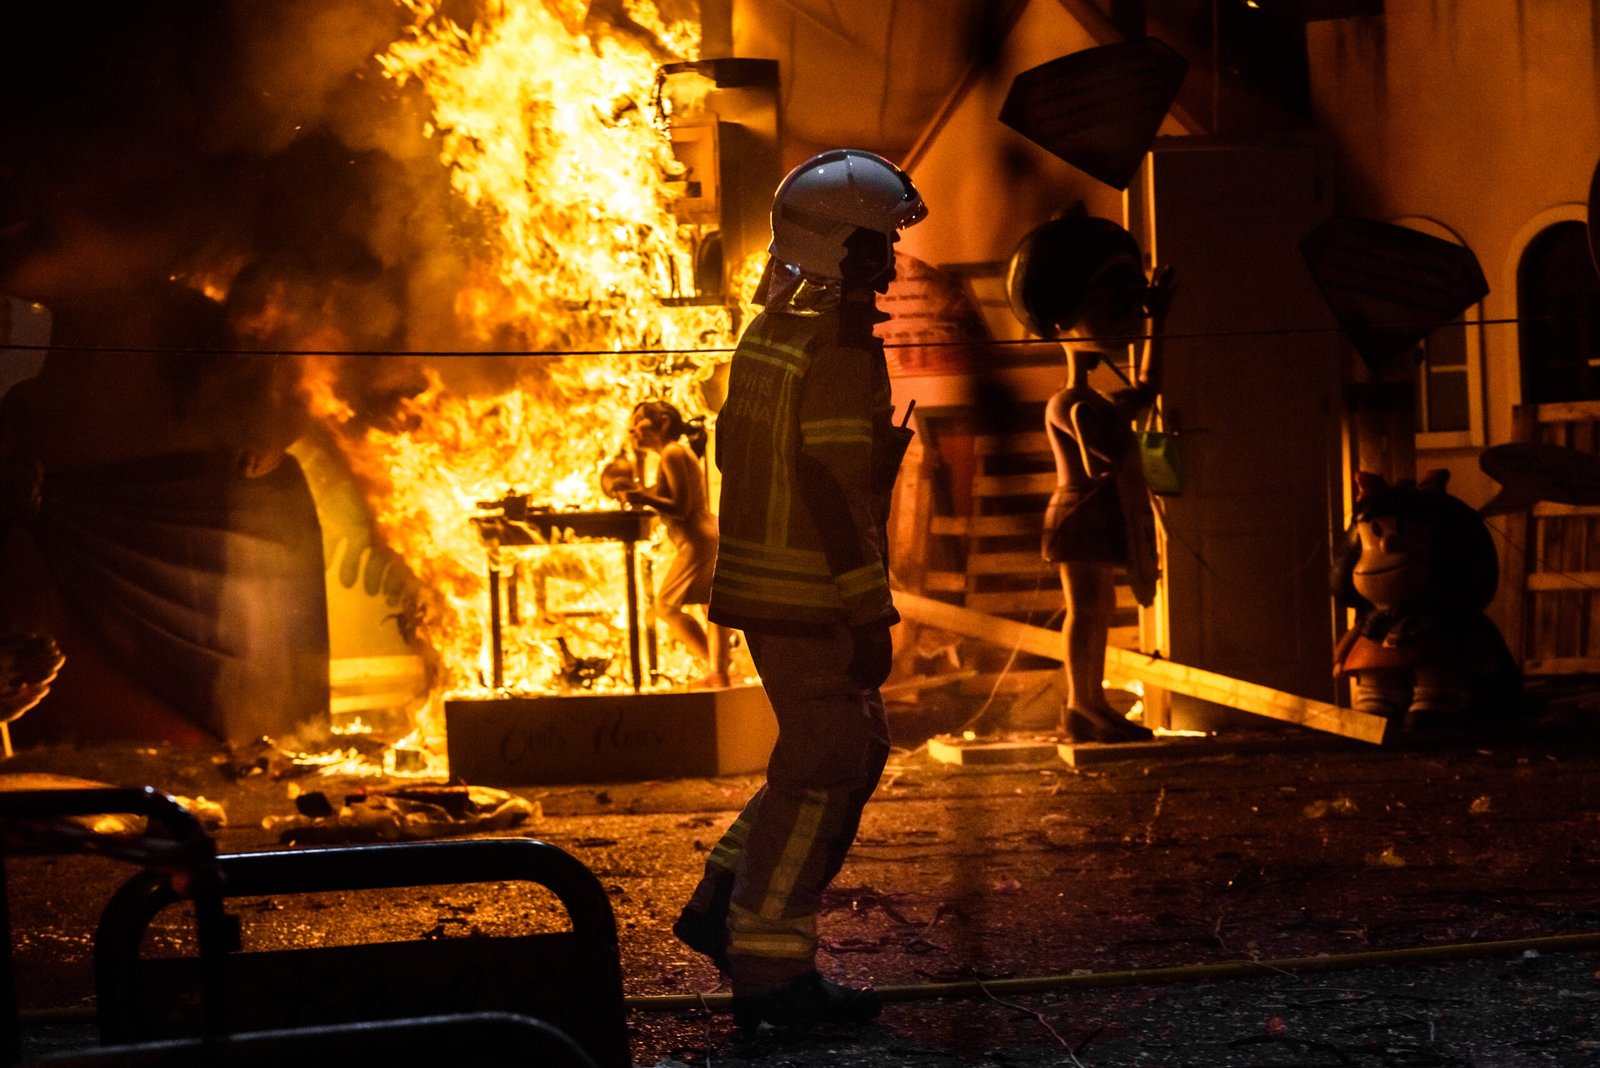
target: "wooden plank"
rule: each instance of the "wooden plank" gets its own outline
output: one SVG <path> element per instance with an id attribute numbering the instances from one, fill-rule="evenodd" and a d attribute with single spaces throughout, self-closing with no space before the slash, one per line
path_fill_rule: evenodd
<path id="1" fill-rule="evenodd" d="M 1562 675 L 1600 673 L 1600 656 L 1585 657 L 1528 659 L 1522 666 L 1523 675 Z"/>
<path id="2" fill-rule="evenodd" d="M 967 740 L 947 734 L 930 738 L 927 744 L 928 754 L 933 760 L 946 765 L 969 766 L 979 765 L 986 766 L 1046 765 L 1059 763 L 1060 757 L 1056 742 L 1040 740 L 1030 741 L 1008 740 Z"/>
<path id="3" fill-rule="evenodd" d="M 1527 588 L 1534 592 L 1559 591 L 1568 591 L 1591 592 L 1600 590 L 1600 571 L 1562 572 L 1541 572 L 1530 573 L 1527 577 Z"/>
<path id="4" fill-rule="evenodd" d="M 329 713 L 342 714 L 399 709 L 422 699 L 426 695 L 413 690 L 391 690 L 342 695 L 334 695 L 329 698 Z"/>
<path id="5" fill-rule="evenodd" d="M 973 440 L 973 451 L 975 456 L 985 457 L 1024 454 L 1042 454 L 1046 456 L 1052 456 L 1047 435 L 1042 430 L 1004 435 L 978 435 Z"/>
<path id="6" fill-rule="evenodd" d="M 1147 656 L 1127 649 L 1107 648 L 1106 673 L 1113 681 L 1139 680 L 1167 690 L 1290 723 L 1373 743 L 1381 743 L 1387 726 L 1387 719 L 1280 691 L 1265 686 Z M 894 602 L 905 618 L 1043 657 L 1061 660 L 1061 637 L 1056 631 L 1004 619 L 910 594 L 896 593 Z"/>
<path id="7" fill-rule="evenodd" d="M 1594 574 L 1595 520 L 1589 516 L 1572 516 L 1566 523 L 1566 571 L 1570 574 Z M 1594 651 L 1594 628 L 1590 627 L 1590 621 L 1594 616 L 1595 590 L 1600 590 L 1600 584 L 1589 584 L 1586 589 L 1566 595 L 1571 601 L 1571 638 L 1568 648 L 1574 657 L 1585 657 Z M 1591 431 L 1595 424 L 1588 424 Z"/>
<path id="8" fill-rule="evenodd" d="M 1533 515 L 1538 518 L 1561 517 L 1589 517 L 1600 516 L 1600 505 L 1574 505 L 1542 501 L 1535 503 L 1532 507 Z"/>
<path id="9" fill-rule="evenodd" d="M 1583 655 L 1582 634 L 1586 612 L 1586 594 L 1581 591 L 1561 591 L 1554 594 L 1559 604 L 1559 616 L 1557 645 L 1558 655 L 1576 657 Z"/>
<path id="10" fill-rule="evenodd" d="M 1047 589 L 977 593 L 968 593 L 965 600 L 965 608 L 979 613 L 992 615 L 1051 612 L 1062 609 L 1063 595 L 1059 587 L 1053 585 Z"/>
<path id="11" fill-rule="evenodd" d="M 1503 537 L 1500 552 L 1501 574 L 1507 579 L 1502 585 L 1508 588 L 1508 606 L 1502 621 L 1504 636 L 1508 646 L 1519 661 L 1525 658 L 1529 633 L 1528 619 L 1532 608 L 1532 597 L 1526 588 L 1526 576 L 1530 568 L 1528 533 L 1536 523 L 1527 513 L 1499 517 L 1503 525 Z"/>
<path id="12" fill-rule="evenodd" d="M 1280 691 L 1258 684 L 1162 660 L 1156 660 L 1129 650 L 1107 648 L 1107 671 L 1113 680 L 1136 679 L 1178 693 L 1301 726 L 1376 744 L 1382 743 L 1388 722 L 1385 718 Z"/>
<path id="13" fill-rule="evenodd" d="M 1587 547 L 1590 533 L 1587 519 L 1581 517 L 1571 517 L 1556 521 L 1564 527 L 1563 556 L 1557 569 L 1565 573 L 1574 574 L 1588 570 L 1587 557 Z"/>
<path id="14" fill-rule="evenodd" d="M 424 678 L 425 670 L 422 660 L 414 655 L 392 655 L 365 657 L 334 657 L 329 660 L 330 683 L 335 686 L 358 684 L 377 679 L 389 681 L 400 679 L 415 679 L 420 681 Z"/>
<path id="15" fill-rule="evenodd" d="M 1540 404 L 1534 407 L 1535 417 L 1540 424 L 1582 422 L 1600 420 L 1600 401 L 1577 401 Z"/>
<path id="16" fill-rule="evenodd" d="M 950 536 L 985 537 L 995 537 L 1029 535 L 1041 536 L 1043 520 L 1042 512 L 986 516 L 938 516 L 931 519 L 929 528 L 931 533 Z"/>
<path id="17" fill-rule="evenodd" d="M 1160 746 L 1152 746 L 1146 743 L 1086 744 L 1062 743 L 1058 748 L 1061 758 L 1072 767 L 1088 767 L 1132 759 L 1143 761 L 1178 760 L 1209 756 L 1305 752 L 1310 745 L 1324 744 L 1318 739 L 1302 734 L 1282 734 L 1271 737 L 1247 737 L 1170 735 L 1162 737 Z"/>
<path id="18" fill-rule="evenodd" d="M 1553 659 L 1562 656 L 1556 637 L 1559 621 L 1559 599 L 1554 591 L 1529 591 L 1532 596 L 1533 624 L 1527 656 L 1539 659 Z M 1533 562 L 1530 566 L 1530 575 L 1538 573 L 1557 573 L 1560 568 L 1558 556 L 1560 524 L 1559 520 L 1545 519 L 1536 524 Z"/>
<path id="19" fill-rule="evenodd" d="M 1556 596 L 1553 592 L 1533 595 L 1531 627 L 1526 655 L 1531 659 L 1550 660 L 1559 658 L 1559 651 L 1556 642 L 1557 613 Z"/>
<path id="20" fill-rule="evenodd" d="M 972 479 L 972 494 L 974 498 L 1033 495 L 1051 495 L 1057 487 L 1057 479 L 1053 472 L 997 476 L 977 476 Z"/>
<path id="21" fill-rule="evenodd" d="M 927 571 L 923 577 L 924 589 L 929 592 L 950 592 L 961 593 L 965 592 L 967 583 L 965 572 L 933 571 Z"/>
<path id="22" fill-rule="evenodd" d="M 1037 574 L 1047 575 L 1054 586 L 1057 569 L 1053 563 L 1043 560 L 1038 551 L 1024 552 L 986 552 L 970 551 L 968 558 L 968 575 L 1014 575 L 1031 578 Z"/>
<path id="23" fill-rule="evenodd" d="M 1559 570 L 1549 555 L 1553 528 L 1557 525 L 1555 520 L 1546 518 L 1536 521 L 1532 545 L 1532 555 L 1529 566 L 1529 572 L 1552 571 Z"/>
<path id="24" fill-rule="evenodd" d="M 1600 595 L 1590 592 L 1584 598 L 1587 614 L 1584 623 L 1584 640 L 1579 654 L 1586 657 L 1593 657 L 1600 653 Z"/>

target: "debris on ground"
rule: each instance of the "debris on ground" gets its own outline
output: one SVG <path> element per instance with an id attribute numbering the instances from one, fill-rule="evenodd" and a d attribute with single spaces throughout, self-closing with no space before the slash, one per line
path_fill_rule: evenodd
<path id="1" fill-rule="evenodd" d="M 96 813 L 91 815 L 58 817 L 42 820 L 13 821 L 5 825 L 5 834 L 0 837 L 0 847 L 21 852 L 45 849 L 48 842 L 78 841 L 89 835 L 110 836 L 136 836 L 145 833 L 147 821 L 143 815 L 132 813 Z M 67 789 L 112 789 L 112 784 L 84 778 L 46 773 L 17 773 L 0 775 L 0 792 L 24 792 Z"/>
<path id="2" fill-rule="evenodd" d="M 227 825 L 227 817 L 225 809 L 221 803 L 210 800 L 203 796 L 187 797 L 173 794 L 173 800 L 187 810 L 207 833 L 214 833 Z"/>
<path id="3" fill-rule="evenodd" d="M 290 816 L 269 815 L 262 822 L 263 829 L 276 832 L 285 844 L 324 844 L 425 839 L 506 830 L 542 817 L 540 804 L 498 789 L 460 784 L 411 784 L 387 789 L 362 790 L 344 795 L 337 805 L 322 791 L 291 791 L 297 813 Z"/>

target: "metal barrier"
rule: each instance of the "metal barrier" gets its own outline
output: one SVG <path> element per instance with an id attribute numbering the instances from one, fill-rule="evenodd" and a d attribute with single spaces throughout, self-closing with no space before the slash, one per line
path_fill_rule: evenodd
<path id="1" fill-rule="evenodd" d="M 229 1033 L 493 1010 L 538 1018 L 568 1033 L 603 1068 L 628 1068 L 629 1058 L 614 913 L 599 881 L 580 861 L 553 845 L 527 838 L 395 843 L 217 856 L 224 897 L 235 898 L 505 881 L 529 881 L 551 889 L 568 913 L 571 931 L 490 938 L 457 938 L 231 953 L 227 962 Z M 123 884 L 106 908 L 95 936 L 96 985 L 103 1040 L 111 1042 L 144 1041 L 194 1033 L 193 1002 L 205 985 L 194 969 L 195 958 L 142 958 L 139 944 L 157 913 L 180 899 L 168 881 L 144 871 Z"/>
<path id="2" fill-rule="evenodd" d="M 199 970 L 203 978 L 202 1032 L 207 1038 L 220 1033 L 227 1015 L 225 970 L 228 951 L 234 947 L 236 930 L 223 908 L 220 871 L 214 842 L 195 817 L 172 798 L 150 786 L 0 791 L 0 936 L 5 942 L 0 969 L 0 1057 L 10 1064 L 19 1057 L 16 988 L 5 864 L 6 856 L 88 854 L 146 866 L 140 877 L 162 888 L 172 900 L 191 899 L 195 907 Z M 102 834 L 63 818 L 124 813 L 143 816 L 165 833 Z"/>

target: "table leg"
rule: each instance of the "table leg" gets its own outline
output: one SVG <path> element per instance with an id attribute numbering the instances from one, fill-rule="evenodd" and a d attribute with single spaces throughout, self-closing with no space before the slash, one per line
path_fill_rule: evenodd
<path id="1" fill-rule="evenodd" d="M 497 690 L 504 686 L 503 646 L 500 601 L 500 573 L 498 567 L 491 563 L 488 573 L 488 591 L 490 602 L 490 633 L 492 668 L 492 687 Z"/>
<path id="2" fill-rule="evenodd" d="M 636 550 L 636 542 L 623 541 L 626 574 L 631 678 L 634 691 L 639 692 L 641 688 L 641 658 Z"/>
<path id="3" fill-rule="evenodd" d="M 641 565 L 642 593 L 644 604 L 645 661 L 651 677 L 655 678 L 659 670 L 658 619 L 654 606 L 653 564 L 650 556 L 646 554 Z"/>

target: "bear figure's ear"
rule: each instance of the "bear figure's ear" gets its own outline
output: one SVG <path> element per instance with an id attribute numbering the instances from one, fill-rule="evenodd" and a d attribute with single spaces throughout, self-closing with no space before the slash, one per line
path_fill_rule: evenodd
<path id="1" fill-rule="evenodd" d="M 1355 487 L 1357 503 L 1367 499 L 1377 493 L 1388 488 L 1387 482 L 1381 475 L 1366 471 L 1358 471 L 1355 477 Z"/>
<path id="2" fill-rule="evenodd" d="M 1427 472 L 1418 483 L 1418 489 L 1426 492 L 1445 493 L 1450 474 L 1449 470 L 1442 468 L 1436 468 Z"/>

